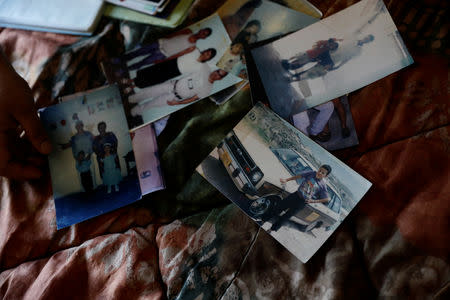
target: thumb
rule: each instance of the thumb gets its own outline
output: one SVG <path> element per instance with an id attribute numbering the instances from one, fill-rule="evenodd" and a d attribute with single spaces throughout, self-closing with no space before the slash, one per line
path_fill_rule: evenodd
<path id="1" fill-rule="evenodd" d="M 17 120 L 22 126 L 25 131 L 26 135 L 32 144 L 34 148 L 43 154 L 48 154 L 52 151 L 52 146 L 50 141 L 35 110 L 32 109 L 26 112 L 22 111 L 15 116 Z"/>

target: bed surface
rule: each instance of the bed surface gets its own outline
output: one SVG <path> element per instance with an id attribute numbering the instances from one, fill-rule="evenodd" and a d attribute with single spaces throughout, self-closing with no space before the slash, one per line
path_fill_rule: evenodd
<path id="1" fill-rule="evenodd" d="M 141 201 L 82 223 L 57 231 L 49 173 L 39 181 L 15 182 L 0 177 L 0 297 L 6 299 L 332 299 L 378 298 L 383 299 L 448 299 L 450 292 L 450 133 L 448 20 L 449 1 L 384 1 L 416 63 L 350 94 L 349 99 L 360 145 L 332 153 L 373 183 L 373 187 L 330 238 L 306 265 L 300 262 L 193 170 L 251 108 L 250 91 L 243 90 L 222 106 L 203 100 L 173 114 L 166 128 L 158 138 L 162 166 L 168 189 L 148 195 Z M 152 40 L 168 32 L 164 29 L 103 18 L 94 36 L 87 38 L 0 28 L 0 45 L 15 68 L 30 83 L 39 106 L 48 105 L 58 97 L 101 86 L 106 83 L 98 64 L 103 60 L 117 55 L 139 43 Z M 224 1 L 196 0 L 185 25 L 210 15 Z M 327 16 L 357 2 L 353 0 L 314 0 L 314 4 Z"/>

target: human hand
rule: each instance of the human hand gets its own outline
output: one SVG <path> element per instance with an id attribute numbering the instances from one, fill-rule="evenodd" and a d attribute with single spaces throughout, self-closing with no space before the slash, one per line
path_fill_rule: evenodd
<path id="1" fill-rule="evenodd" d="M 287 183 L 288 180 L 286 179 L 281 179 L 280 177 L 280 182 L 283 184 Z"/>
<path id="2" fill-rule="evenodd" d="M 310 204 L 311 203 L 315 203 L 315 201 L 311 199 L 307 199 L 306 202 L 306 203 Z"/>
<path id="3" fill-rule="evenodd" d="M 32 93 L 28 85 L 14 70 L 0 53 L 0 176 L 3 176 L 18 180 L 33 179 L 38 179 L 42 174 L 40 166 L 46 161 L 40 154 L 49 154 L 51 151 L 51 144 L 38 117 L 33 98 Z"/>

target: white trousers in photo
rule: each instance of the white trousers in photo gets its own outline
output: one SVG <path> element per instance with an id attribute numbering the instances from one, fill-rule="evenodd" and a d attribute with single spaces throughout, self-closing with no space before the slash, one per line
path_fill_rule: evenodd
<path id="1" fill-rule="evenodd" d="M 334 109 L 334 105 L 332 101 L 331 101 L 318 105 L 313 108 L 319 110 L 319 112 L 312 122 L 311 127 L 310 124 L 310 120 L 307 111 L 304 111 L 300 113 L 296 114 L 292 116 L 292 120 L 295 127 L 299 129 L 302 132 L 307 135 L 311 134 L 312 135 L 317 135 L 322 131 L 332 114 Z M 309 130 L 307 126 L 310 126 Z"/>
<path id="2" fill-rule="evenodd" d="M 138 103 L 131 111 L 132 116 L 141 115 L 145 111 L 151 108 L 168 106 L 167 101 L 174 100 L 178 100 L 174 92 L 174 81 L 169 80 L 165 82 L 142 89 L 139 93 L 131 95 L 128 99 L 130 103 Z M 148 98 L 152 100 L 142 104 L 138 104 L 141 102 L 148 100 Z"/>

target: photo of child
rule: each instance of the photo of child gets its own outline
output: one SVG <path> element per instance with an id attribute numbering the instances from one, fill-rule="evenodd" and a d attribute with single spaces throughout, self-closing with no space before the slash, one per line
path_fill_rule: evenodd
<path id="1" fill-rule="evenodd" d="M 62 103 L 44 108 L 40 112 L 41 119 L 53 145 L 53 151 L 49 156 L 49 164 L 55 203 L 58 229 L 66 227 L 118 208 L 138 200 L 141 196 L 130 136 L 121 99 L 120 93 L 117 86 L 108 86 L 62 98 Z"/>
<path id="2" fill-rule="evenodd" d="M 83 186 L 85 192 L 89 192 L 93 190 L 93 180 L 91 172 L 91 162 L 90 158 L 85 155 L 84 151 L 80 151 L 77 157 L 76 168 L 80 175 L 81 181 L 82 186 Z"/>

